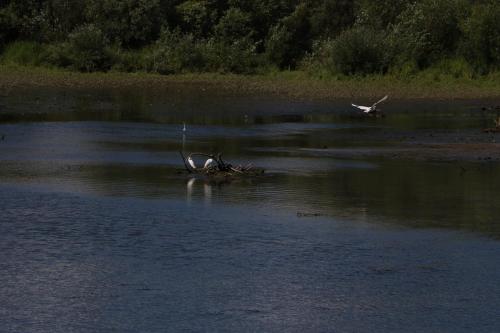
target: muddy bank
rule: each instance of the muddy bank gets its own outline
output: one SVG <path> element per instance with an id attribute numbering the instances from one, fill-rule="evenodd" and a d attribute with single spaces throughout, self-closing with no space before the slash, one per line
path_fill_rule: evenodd
<path id="1" fill-rule="evenodd" d="M 477 80 L 453 80 L 405 79 L 390 77 L 377 77 L 338 79 L 325 79 L 315 78 L 303 72 L 282 72 L 274 74 L 248 76 L 228 74 L 200 74 L 162 75 L 142 73 L 93 73 L 89 74 L 39 68 L 0 66 L 0 89 L 3 96 L 13 89 L 36 87 L 43 87 L 71 89 L 134 89 L 160 93 L 164 90 L 191 88 L 202 90 L 207 89 L 221 92 L 250 94 L 262 94 L 277 95 L 295 99 L 319 99 L 330 100 L 338 98 L 346 98 L 359 97 L 374 98 L 389 94 L 391 98 L 434 99 L 452 100 L 457 99 L 471 99 L 490 98 L 498 100 L 500 96 L 500 83 L 493 79 L 485 78 Z"/>
<path id="2" fill-rule="evenodd" d="M 451 130 L 396 130 L 376 129 L 364 131 L 360 131 L 353 133 L 349 131 L 338 131 L 332 136 L 331 145 L 326 145 L 315 147 L 285 147 L 270 149 L 262 148 L 256 150 L 272 154 L 276 153 L 284 155 L 318 157 L 325 157 L 343 159 L 382 159 L 448 162 L 456 161 L 473 162 L 500 162 L 500 133 L 484 133 L 479 128 L 475 129 Z M 346 142 L 350 143 L 347 147 Z"/>
<path id="3" fill-rule="evenodd" d="M 489 162 L 487 161 L 496 162 L 500 161 L 500 143 L 476 143 L 472 144 L 456 143 L 436 143 L 432 144 L 409 144 L 391 147 L 381 148 L 342 148 L 320 149 L 305 149 L 306 154 L 312 154 L 315 156 L 326 156 L 335 158 L 352 159 L 350 158 L 359 159 L 373 158 L 394 159 L 428 161 L 446 161 Z"/>

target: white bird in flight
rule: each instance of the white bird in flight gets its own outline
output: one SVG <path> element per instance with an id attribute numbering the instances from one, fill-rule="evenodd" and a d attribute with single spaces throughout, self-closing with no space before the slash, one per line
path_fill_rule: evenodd
<path id="1" fill-rule="evenodd" d="M 384 101 L 388 98 L 388 95 L 387 95 L 375 103 L 371 106 L 362 106 L 356 105 L 351 103 L 352 106 L 357 108 L 368 114 L 378 111 L 376 107 L 377 105 L 378 104 Z"/>

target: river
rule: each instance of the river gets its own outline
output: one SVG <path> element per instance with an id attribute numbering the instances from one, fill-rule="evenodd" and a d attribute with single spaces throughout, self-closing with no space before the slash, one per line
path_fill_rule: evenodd
<path id="1" fill-rule="evenodd" d="M 480 109 L 495 101 L 386 101 L 384 118 L 363 118 L 350 105 L 351 100 L 305 101 L 273 96 L 239 95 L 188 87 L 174 88 L 162 92 L 78 89 L 68 91 L 40 88 L 17 89 L 0 98 L 0 332 L 114 332 L 220 331 L 457 332 L 491 332 L 500 330 L 500 220 L 500 167 L 496 134 L 481 133 L 481 128 L 490 126 L 496 111 Z M 217 181 L 191 177 L 184 172 L 179 152 L 221 152 L 228 162 L 266 168 L 263 176 Z M 429 147 L 458 145 L 481 149 L 453 152 L 441 148 L 429 155 Z"/>

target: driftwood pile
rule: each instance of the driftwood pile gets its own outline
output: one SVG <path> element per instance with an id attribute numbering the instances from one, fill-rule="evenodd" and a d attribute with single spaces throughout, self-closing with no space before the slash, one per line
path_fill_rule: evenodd
<path id="1" fill-rule="evenodd" d="M 244 166 L 240 165 L 234 166 L 232 164 L 225 162 L 222 158 L 222 154 L 218 153 L 217 155 L 201 153 L 191 153 L 186 156 L 181 151 L 180 154 L 183 160 L 185 168 L 188 173 L 205 175 L 211 177 L 221 177 L 244 176 L 254 176 L 264 174 L 264 169 L 259 168 L 255 168 L 250 164 Z M 203 158 L 207 158 L 207 161 L 203 167 L 197 167 L 189 161 L 194 157 Z"/>

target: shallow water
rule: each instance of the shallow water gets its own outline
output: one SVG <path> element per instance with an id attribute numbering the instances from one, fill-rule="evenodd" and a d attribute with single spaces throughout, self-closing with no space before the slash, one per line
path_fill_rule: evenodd
<path id="1" fill-rule="evenodd" d="M 422 102 L 388 101 L 385 119 L 363 119 L 348 107 L 350 101 L 322 102 L 295 101 L 271 96 L 239 96 L 187 88 L 165 92 L 99 91 L 17 90 L 0 97 L 0 265 L 0 331 L 72 332 L 257 331 L 380 331 L 491 332 L 500 330 L 500 267 L 500 221 L 500 163 L 480 161 L 431 162 L 423 160 L 382 158 L 370 152 L 431 138 L 447 142 L 490 142 L 497 137 L 483 134 L 477 129 L 487 126 L 496 112 L 480 110 L 495 101 Z M 224 152 L 225 159 L 235 164 L 250 164 L 267 169 L 264 176 L 218 183 L 183 174 L 179 151 Z M 339 158 L 338 150 L 363 152 Z M 185 135 L 181 130 L 183 121 L 188 124 Z"/>

